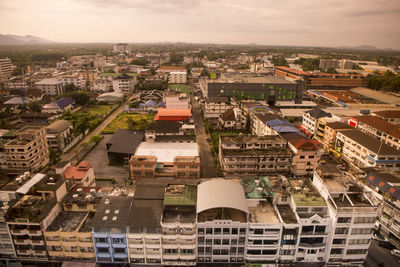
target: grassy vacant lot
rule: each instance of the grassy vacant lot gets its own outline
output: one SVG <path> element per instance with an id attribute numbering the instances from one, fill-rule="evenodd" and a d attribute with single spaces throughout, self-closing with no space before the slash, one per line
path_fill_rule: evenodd
<path id="1" fill-rule="evenodd" d="M 185 93 L 187 97 L 188 96 L 190 95 L 190 87 L 188 85 L 184 84 L 172 84 L 174 85 L 169 85 L 169 88 L 173 90 L 175 90 L 179 92 Z"/>
<path id="2" fill-rule="evenodd" d="M 212 140 L 212 144 L 214 149 L 217 154 L 219 150 L 219 136 L 222 135 L 239 135 L 240 133 L 241 132 L 233 131 L 213 131 L 209 133 L 211 134 L 210 135 Z"/>
<path id="3" fill-rule="evenodd" d="M 121 129 L 122 129 L 145 130 L 149 124 L 150 125 L 153 121 L 155 116 L 155 114 L 133 114 L 121 113 L 108 125 L 103 129 L 102 133 L 105 134 L 110 134 L 115 132 L 116 130 Z"/>
<path id="4" fill-rule="evenodd" d="M 112 109 L 113 105 L 88 105 L 84 107 L 76 112 L 75 113 L 75 114 L 82 115 L 91 115 L 100 116 L 105 115 L 108 111 Z"/>

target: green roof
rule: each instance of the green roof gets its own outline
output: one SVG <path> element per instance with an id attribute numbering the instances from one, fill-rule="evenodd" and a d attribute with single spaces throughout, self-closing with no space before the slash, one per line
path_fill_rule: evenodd
<path id="1" fill-rule="evenodd" d="M 307 196 L 306 194 L 302 193 L 295 193 L 293 196 L 297 207 L 306 206 L 326 206 L 326 203 L 324 199 L 320 196 L 316 196 L 312 197 L 313 196 Z"/>
<path id="2" fill-rule="evenodd" d="M 6 143 L 10 140 L 0 140 L 0 148 L 3 148 L 5 143 Z"/>
<path id="3" fill-rule="evenodd" d="M 163 201 L 164 206 L 194 206 L 196 205 L 197 197 L 197 187 L 195 186 L 185 185 L 184 191 L 183 194 L 171 194 L 165 193 L 164 198 L 164 203 Z"/>
<path id="4" fill-rule="evenodd" d="M 268 177 L 264 176 L 266 177 L 260 177 L 256 179 L 254 178 L 245 178 L 241 179 L 241 182 L 244 188 L 245 194 L 246 194 L 246 198 L 251 199 L 262 199 L 266 197 L 270 197 L 274 196 L 274 192 L 269 181 Z M 260 182 L 257 187 L 255 181 L 255 180 L 259 180 Z M 260 190 L 257 188 L 262 188 L 262 191 L 258 191 Z"/>
<path id="5" fill-rule="evenodd" d="M 2 136 L 3 137 L 14 137 L 16 132 L 17 132 L 17 129 L 13 129 L 9 131 Z"/>

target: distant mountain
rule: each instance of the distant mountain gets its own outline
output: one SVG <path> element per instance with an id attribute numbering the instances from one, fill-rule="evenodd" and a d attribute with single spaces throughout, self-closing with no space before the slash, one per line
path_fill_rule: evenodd
<path id="1" fill-rule="evenodd" d="M 345 49 L 349 49 L 364 50 L 379 50 L 379 49 L 373 46 L 369 45 L 362 45 L 353 47 L 349 46 L 340 46 L 337 48 Z"/>
<path id="2" fill-rule="evenodd" d="M 22 45 L 41 44 L 45 44 L 56 43 L 52 41 L 51 41 L 38 37 L 30 35 L 21 36 L 19 35 L 4 34 L 0 34 L 0 45 Z"/>

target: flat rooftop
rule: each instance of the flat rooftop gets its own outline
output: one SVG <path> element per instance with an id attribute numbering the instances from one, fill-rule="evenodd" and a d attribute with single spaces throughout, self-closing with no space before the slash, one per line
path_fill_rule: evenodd
<path id="1" fill-rule="evenodd" d="M 182 208 L 164 209 L 162 220 L 163 223 L 177 223 L 192 224 L 196 222 L 196 211 L 194 207 L 192 208 Z"/>
<path id="2" fill-rule="evenodd" d="M 197 143 L 180 143 L 158 142 L 143 142 L 136 148 L 135 156 L 157 156 L 157 162 L 164 162 L 173 163 L 175 156 L 192 156 L 196 157 L 199 156 L 199 152 Z"/>
<path id="3" fill-rule="evenodd" d="M 289 205 L 276 205 L 276 206 L 281 217 L 284 223 L 288 224 L 292 224 L 297 223 L 297 219 L 294 213 L 290 207 Z"/>
<path id="4" fill-rule="evenodd" d="M 291 179 L 290 178 L 289 183 L 291 187 L 291 192 L 297 207 L 312 206 L 316 206 L 320 207 L 322 206 L 326 206 L 326 203 L 319 193 L 308 179 Z"/>
<path id="5" fill-rule="evenodd" d="M 197 198 L 197 188 L 196 186 L 184 185 L 170 185 L 165 189 L 163 205 L 166 206 L 193 206 L 193 208 L 196 204 Z"/>
<path id="6" fill-rule="evenodd" d="M 249 212 L 250 216 L 249 220 L 253 223 L 278 223 L 280 222 L 271 203 L 267 201 L 262 201 L 264 202 L 260 203 L 255 207 L 249 207 Z"/>
<path id="7" fill-rule="evenodd" d="M 265 177 L 253 178 L 242 178 L 241 181 L 244 191 L 245 191 L 246 199 L 264 199 L 267 197 L 272 197 L 275 195 L 272 187 L 267 176 L 263 176 Z"/>
<path id="8" fill-rule="evenodd" d="M 273 148 L 271 149 L 223 149 L 223 152 L 224 156 L 263 156 L 267 157 L 270 155 L 291 155 L 291 153 L 290 149 L 284 148 Z"/>
<path id="9" fill-rule="evenodd" d="M 235 209 L 229 208 L 214 208 L 212 209 L 208 209 L 203 211 L 198 214 L 198 222 L 204 222 L 216 220 L 228 220 L 237 221 L 242 223 L 246 223 L 246 215 L 243 211 Z"/>
<path id="10" fill-rule="evenodd" d="M 221 78 L 214 80 L 208 80 L 208 83 L 257 83 L 284 84 L 293 84 L 296 82 L 289 80 L 287 80 L 281 77 L 271 76 L 273 75 L 263 76 L 256 76 L 249 74 L 223 74 Z"/>
<path id="11" fill-rule="evenodd" d="M 85 217 L 87 213 L 85 212 L 61 212 L 54 220 L 46 230 L 47 231 L 54 231 L 69 232 L 75 232 L 82 222 L 82 221 Z"/>

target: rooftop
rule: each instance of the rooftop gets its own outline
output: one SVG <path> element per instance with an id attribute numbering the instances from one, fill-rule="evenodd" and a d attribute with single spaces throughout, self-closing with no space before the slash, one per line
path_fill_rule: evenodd
<path id="1" fill-rule="evenodd" d="M 376 115 L 384 118 L 400 118 L 400 110 L 384 110 L 382 111 L 378 111 L 372 112 Z"/>
<path id="2" fill-rule="evenodd" d="M 42 197 L 38 196 L 29 195 L 25 195 L 13 206 L 8 210 L 6 216 L 7 220 L 12 221 L 21 218 L 29 219 L 30 222 L 38 223 L 42 221 L 45 217 L 49 215 L 50 210 L 56 205 L 56 201 L 54 198 L 50 200 L 43 200 Z"/>
<path id="3" fill-rule="evenodd" d="M 166 206 L 194 206 L 196 205 L 197 197 L 197 188 L 196 186 L 184 185 L 170 185 L 165 189 L 163 205 Z"/>
<path id="4" fill-rule="evenodd" d="M 98 205 L 94 219 L 93 228 L 94 226 L 95 231 L 103 231 L 103 229 L 107 229 L 108 232 L 110 228 L 119 229 L 118 231 L 125 232 L 125 227 L 129 225 L 133 217 L 130 213 L 131 208 L 133 201 L 133 197 L 123 196 L 108 196 L 102 198 L 99 205 Z"/>
<path id="5" fill-rule="evenodd" d="M 276 205 L 276 206 L 281 217 L 284 223 L 289 224 L 293 224 L 297 223 L 297 221 L 296 217 L 294 213 L 290 207 L 289 205 Z"/>
<path id="6" fill-rule="evenodd" d="M 61 212 L 54 220 L 46 230 L 47 231 L 55 231 L 68 232 L 72 232 L 76 231 L 81 224 L 83 220 L 87 214 L 86 212 Z"/>
<path id="7" fill-rule="evenodd" d="M 263 177 L 255 178 L 242 178 L 241 180 L 245 193 L 247 199 L 264 199 L 267 197 L 272 197 L 275 195 L 272 187 L 267 176 Z"/>
<path id="8" fill-rule="evenodd" d="M 281 77 L 276 77 L 271 75 L 267 76 L 256 76 L 248 74 L 229 74 L 231 75 L 226 75 L 221 77 L 221 78 L 214 80 L 208 80 L 208 83 L 247 83 L 262 84 L 266 83 L 267 84 L 292 84 L 295 82 L 288 80 L 287 80 Z"/>
<path id="9" fill-rule="evenodd" d="M 180 143 L 158 142 L 143 142 L 136 148 L 135 156 L 157 156 L 157 162 L 163 162 L 173 163 L 175 156 L 190 156 L 197 157 L 199 156 L 199 152 L 197 143 Z"/>
<path id="10" fill-rule="evenodd" d="M 381 155 L 399 155 L 400 151 L 390 146 L 367 134 L 360 131 L 361 130 L 353 129 L 355 130 L 340 131 L 340 133 L 358 143 L 362 146 L 375 153 Z"/>
<path id="11" fill-rule="evenodd" d="M 127 129 L 118 129 L 113 135 L 110 140 L 106 143 L 107 149 L 108 147 L 108 152 L 113 153 L 133 154 L 142 141 L 144 141 L 144 132 L 142 131 L 138 131 Z"/>
<path id="12" fill-rule="evenodd" d="M 70 166 L 66 168 L 63 174 L 66 179 L 82 180 L 86 176 L 88 172 L 91 167 L 91 165 L 90 163 L 86 161 L 81 161 L 78 166 Z"/>
<path id="13" fill-rule="evenodd" d="M 253 223 L 280 223 L 279 219 L 276 214 L 272 204 L 267 201 L 262 201 L 255 207 L 249 207 L 250 216 L 249 220 Z"/>
<path id="14" fill-rule="evenodd" d="M 289 149 L 285 148 L 272 148 L 270 149 L 223 149 L 223 155 L 226 156 L 263 156 L 267 157 L 271 155 L 282 155 L 280 156 L 288 155 L 292 155 Z"/>
<path id="15" fill-rule="evenodd" d="M 326 126 L 336 130 L 341 129 L 341 130 L 346 129 L 354 129 L 354 127 L 352 127 L 349 125 L 343 122 L 342 122 L 336 121 L 338 122 L 334 122 L 326 123 Z"/>
<path id="16" fill-rule="evenodd" d="M 53 132 L 60 133 L 64 131 L 72 126 L 72 123 L 66 120 L 58 120 L 47 126 L 46 125 L 46 129 L 50 130 L 50 132 Z"/>
<path id="17" fill-rule="evenodd" d="M 323 199 L 319 193 L 308 179 L 289 179 L 290 189 L 291 192 L 297 207 L 312 206 L 326 206 L 325 200 Z"/>
<path id="18" fill-rule="evenodd" d="M 384 120 L 377 116 L 374 116 L 364 115 L 362 116 L 354 116 L 353 118 L 358 121 L 362 123 L 366 124 L 370 126 L 388 134 L 396 138 L 400 139 L 400 127 L 394 125 Z"/>

